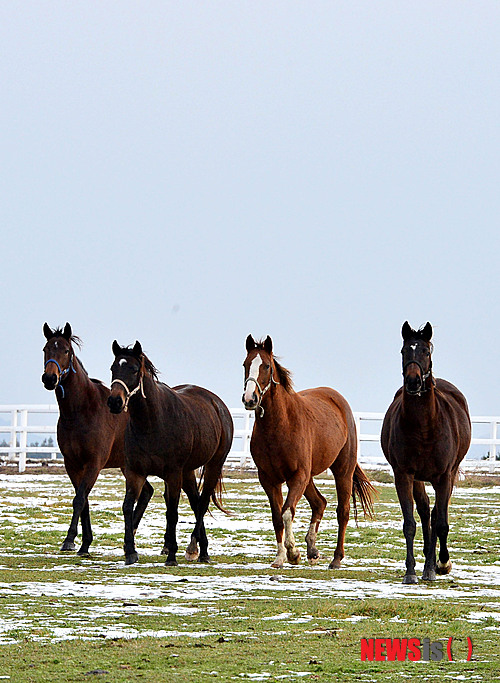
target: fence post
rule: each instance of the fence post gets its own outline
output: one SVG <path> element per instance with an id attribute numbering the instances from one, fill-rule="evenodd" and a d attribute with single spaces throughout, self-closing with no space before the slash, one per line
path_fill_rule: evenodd
<path id="1" fill-rule="evenodd" d="M 492 442 L 489 449 L 489 469 L 492 474 L 495 468 L 496 455 L 497 451 L 497 446 L 495 442 L 494 442 L 497 438 L 497 422 L 494 418 L 491 423 L 491 436 Z"/>
<path id="2" fill-rule="evenodd" d="M 360 457 L 361 453 L 361 418 L 358 414 L 355 417 L 356 430 L 357 442 L 357 461 L 359 462 Z"/>
<path id="3" fill-rule="evenodd" d="M 17 433 L 18 417 L 18 413 L 16 409 L 11 410 L 11 429 L 10 444 L 11 450 L 8 455 L 8 460 L 11 461 L 15 460 L 16 455 L 17 441 Z"/>
<path id="4" fill-rule="evenodd" d="M 27 436 L 28 414 L 28 410 L 24 409 L 21 412 L 21 427 L 20 442 L 19 463 L 19 472 L 22 473 L 26 470 L 27 444 Z"/>

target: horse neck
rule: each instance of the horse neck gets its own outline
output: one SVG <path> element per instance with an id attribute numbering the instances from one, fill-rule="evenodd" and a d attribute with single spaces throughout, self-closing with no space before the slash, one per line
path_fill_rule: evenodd
<path id="1" fill-rule="evenodd" d="M 436 419 L 437 411 L 436 398 L 434 384 L 429 377 L 429 386 L 426 391 L 420 395 L 409 395 L 404 388 L 403 390 L 402 413 L 405 420 L 412 423 L 417 423 L 423 428 L 432 426 Z"/>
<path id="2" fill-rule="evenodd" d="M 83 369 L 77 357 L 74 355 L 72 363 L 74 370 L 70 368 L 70 370 L 55 391 L 56 399 L 58 403 L 61 416 L 70 415 L 76 412 L 80 412 L 91 405 L 91 397 L 95 393 L 96 389 L 94 384 Z"/>
<path id="3" fill-rule="evenodd" d="M 263 416 L 261 417 L 257 408 L 255 421 L 258 426 L 264 427 L 270 424 L 276 425 L 283 423 L 289 426 L 289 415 L 295 403 L 294 398 L 295 392 L 288 392 L 279 384 L 272 383 L 269 389 L 261 400 L 261 405 L 264 410 Z"/>
<path id="4" fill-rule="evenodd" d="M 145 429 L 160 420 L 165 406 L 173 392 L 170 389 L 166 392 L 160 394 L 158 383 L 148 374 L 143 375 L 143 393 L 140 389 L 134 396 L 130 398 L 129 407 L 130 417 L 131 421 L 138 426 Z"/>

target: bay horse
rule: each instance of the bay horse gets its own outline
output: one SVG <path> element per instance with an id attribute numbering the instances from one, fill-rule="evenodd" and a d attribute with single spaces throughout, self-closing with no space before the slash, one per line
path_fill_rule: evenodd
<path id="1" fill-rule="evenodd" d="M 112 379 L 108 405 L 111 412 L 117 414 L 128 411 L 130 417 L 125 432 L 125 465 L 126 491 L 123 507 L 125 526 L 124 552 L 126 565 L 137 562 L 133 525 L 134 507 L 149 476 L 157 476 L 164 480 L 167 523 L 165 537 L 166 566 L 177 566 L 176 554 L 178 550 L 176 535 L 180 489 L 184 489 L 195 514 L 196 522 L 186 554 L 188 560 L 209 561 L 207 538 L 203 520 L 210 501 L 224 511 L 220 501 L 222 469 L 232 443 L 233 423 L 229 410 L 220 398 L 206 389 L 188 384 L 172 387 L 158 381 L 158 372 L 137 341 L 133 347 L 122 347 L 114 340 L 112 349 L 115 358 L 111 367 Z M 201 494 L 197 485 L 195 471 L 203 467 Z"/>
<path id="2" fill-rule="evenodd" d="M 69 323 L 62 329 L 51 329 L 46 322 L 42 328 L 46 341 L 44 348 L 44 371 L 41 379 L 46 389 L 55 391 L 59 409 L 57 428 L 58 445 L 63 456 L 66 470 L 75 490 L 72 519 L 60 551 L 71 551 L 75 549 L 75 540 L 78 530 L 78 523 L 81 518 L 82 540 L 78 555 L 87 555 L 93 538 L 91 526 L 88 497 L 102 468 L 124 468 L 124 434 L 127 415 L 111 415 L 106 402 L 111 391 L 99 380 L 90 378 L 74 351 L 73 344 L 81 347 L 80 339 L 73 334 Z M 141 500 L 134 523 L 136 529 L 153 492 L 153 488 L 148 484 L 141 493 Z"/>
<path id="3" fill-rule="evenodd" d="M 256 411 L 250 446 L 251 453 L 258 470 L 259 480 L 269 500 L 278 549 L 272 568 L 282 568 L 286 559 L 292 564 L 299 564 L 301 551 L 296 547 L 292 526 L 298 501 L 304 494 L 311 507 L 312 515 L 306 538 L 308 560 L 314 564 L 320 557 L 315 544 L 319 525 L 327 503 L 315 485 L 313 477 L 330 468 L 335 479 L 338 503 L 337 507 L 338 533 L 337 545 L 329 569 L 339 568 L 344 555 L 344 538 L 349 517 L 351 496 L 356 507 L 356 493 L 359 497 L 364 513 L 372 517 L 374 488 L 357 462 L 357 440 L 355 423 L 349 404 L 337 391 L 327 387 L 316 388 L 294 392 L 290 372 L 277 361 L 273 354 L 273 345 L 270 336 L 258 344 L 250 334 L 245 341 L 247 354 L 244 364 L 244 391 L 242 400 L 246 409 Z M 287 482 L 288 494 L 283 505 L 282 484 Z"/>
<path id="4" fill-rule="evenodd" d="M 413 510 L 414 499 L 422 523 L 425 561 L 422 577 L 424 581 L 434 581 L 437 574 L 448 574 L 452 567 L 446 542 L 449 530 L 448 517 L 449 502 L 460 464 L 467 452 L 471 441 L 471 425 L 467 402 L 462 393 L 450 382 L 434 377 L 432 373 L 432 325 L 428 322 L 422 329 L 414 330 L 406 321 L 402 328 L 403 345 L 402 349 L 403 387 L 398 390 L 384 418 L 381 434 L 381 445 L 386 458 L 394 472 L 395 485 L 403 515 L 403 531 L 406 542 L 406 573 L 403 580 L 403 584 L 416 584 L 417 580 L 413 547 L 416 528 Z M 429 501 L 424 482 L 429 482 L 435 490 L 435 504 L 431 515 Z M 439 559 L 436 566 L 436 546 L 438 537 L 440 542 Z"/>

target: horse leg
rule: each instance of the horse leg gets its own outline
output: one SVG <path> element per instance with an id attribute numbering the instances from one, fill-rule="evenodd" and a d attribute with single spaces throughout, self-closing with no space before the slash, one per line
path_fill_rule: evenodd
<path id="1" fill-rule="evenodd" d="M 70 551 L 75 549 L 75 544 L 74 542 L 78 532 L 78 522 L 83 512 L 82 527 L 82 545 L 77 554 L 83 555 L 88 554 L 89 547 L 93 539 L 90 520 L 90 516 L 88 504 L 88 496 L 94 485 L 100 470 L 96 468 L 97 469 L 86 471 L 78 478 L 71 478 L 75 489 L 75 496 L 72 503 L 73 507 L 72 519 L 65 539 L 61 547 L 61 551 Z"/>
<path id="2" fill-rule="evenodd" d="M 345 468 L 335 467 L 337 460 L 331 468 L 330 468 L 335 478 L 337 497 L 337 506 L 336 511 L 338 526 L 337 545 L 334 552 L 334 556 L 329 566 L 329 569 L 339 569 L 344 555 L 344 544 L 347 525 L 349 520 L 350 504 L 353 486 L 353 473 L 347 474 Z"/>
<path id="3" fill-rule="evenodd" d="M 167 527 L 165 539 L 165 543 L 168 548 L 167 558 L 165 562 L 165 566 L 177 566 L 176 555 L 178 548 L 176 537 L 176 528 L 178 520 L 178 509 L 182 480 L 182 473 L 178 472 L 169 476 L 166 487 L 165 494 L 167 509 Z"/>
<path id="4" fill-rule="evenodd" d="M 448 514 L 449 503 L 451 496 L 453 486 L 454 476 L 449 474 L 437 488 L 435 488 L 436 494 L 435 508 L 436 512 L 435 521 L 432 525 L 433 529 L 439 539 L 440 544 L 439 557 L 436 570 L 438 574 L 448 574 L 451 570 L 452 564 L 449 557 L 449 553 L 447 545 L 447 539 L 449 531 Z"/>
<path id="5" fill-rule="evenodd" d="M 82 543 L 80 548 L 77 554 L 81 556 L 89 554 L 89 547 L 93 539 L 93 535 L 91 526 L 89 504 L 87 496 L 87 498 L 81 512 L 80 516 L 82 532 Z"/>
<path id="6" fill-rule="evenodd" d="M 199 498 L 199 494 L 195 471 L 184 472 L 182 487 L 188 497 L 192 509 L 196 517 L 198 508 Z M 185 556 L 188 561 L 195 561 L 199 558 L 198 541 L 194 530 L 190 542 L 186 550 Z M 167 509 L 166 517 L 167 519 L 167 525 L 164 540 L 164 545 L 161 554 L 168 555 L 169 551 L 169 544 L 170 532 L 168 520 L 168 491 L 166 484 L 165 489 L 164 497 Z M 206 534 L 204 525 L 202 521 L 200 536 L 206 539 Z"/>
<path id="7" fill-rule="evenodd" d="M 415 571 L 415 562 L 413 548 L 416 529 L 416 524 L 413 512 L 413 477 L 396 470 L 394 472 L 396 489 L 403 515 L 403 532 L 405 537 L 407 553 L 406 556 L 406 574 L 403 580 L 403 584 L 414 584 L 418 582 Z"/>
<path id="8" fill-rule="evenodd" d="M 125 564 L 132 564 L 138 561 L 138 555 L 136 551 L 135 544 L 134 513 L 134 507 L 140 496 L 147 478 L 143 476 L 127 470 L 125 471 L 126 483 L 126 492 L 122 508 L 124 517 L 125 528 L 124 541 Z"/>
<path id="9" fill-rule="evenodd" d="M 150 500 L 154 492 L 152 485 L 146 480 L 144 484 L 135 508 L 133 516 L 133 529 L 135 534 L 145 511 Z"/>
<path id="10" fill-rule="evenodd" d="M 198 531 L 197 523 L 195 523 L 195 527 L 191 536 L 191 540 L 185 552 L 186 559 L 191 562 L 198 560 L 200 556 L 200 552 L 198 546 L 198 541 L 202 542 L 206 549 L 208 546 L 208 540 L 206 534 L 204 523 L 202 518 Z M 198 519 L 198 512 L 200 497 L 196 476 L 194 471 L 185 472 L 183 485 L 183 489 L 187 495 L 196 520 Z"/>
<path id="11" fill-rule="evenodd" d="M 426 559 L 422 576 L 423 580 L 435 581 L 435 553 L 433 559 L 428 563 L 427 559 L 429 556 L 431 544 L 431 537 L 430 510 L 429 499 L 425 490 L 425 483 L 418 481 L 414 481 L 413 486 L 413 493 L 416 505 L 417 511 L 420 517 L 422 525 L 424 545 L 424 555 Z"/>
<path id="12" fill-rule="evenodd" d="M 196 513 L 196 523 L 193 535 L 200 542 L 200 552 L 198 560 L 201 563 L 208 563 L 210 559 L 208 552 L 208 541 L 205 530 L 204 523 L 204 516 L 208 509 L 210 501 L 216 489 L 218 483 L 222 475 L 222 470 L 226 455 L 226 447 L 224 443 L 221 444 L 211 460 L 206 464 L 203 477 L 203 485 L 198 504 L 198 509 Z"/>
<path id="13" fill-rule="evenodd" d="M 305 476 L 305 472 L 299 471 L 287 482 L 288 492 L 282 511 L 282 517 L 284 525 L 285 538 L 284 543 L 286 549 L 288 562 L 292 564 L 299 564 L 301 555 L 299 550 L 296 546 L 292 527 L 297 504 L 304 492 L 308 484 L 308 480 Z"/>
<path id="14" fill-rule="evenodd" d="M 315 546 L 316 542 L 317 534 L 320 522 L 327 504 L 326 500 L 318 490 L 314 483 L 312 477 L 305 490 L 304 494 L 311 507 L 312 513 L 310 525 L 305 539 L 307 546 L 307 558 L 312 565 L 317 562 L 319 558 L 319 552 Z"/>
<path id="15" fill-rule="evenodd" d="M 268 498 L 270 504 L 273 524 L 277 543 L 277 555 L 271 566 L 274 568 L 282 568 L 286 557 L 286 550 L 283 541 L 284 524 L 281 512 L 283 504 L 282 485 L 269 481 L 264 474 L 259 471 L 259 480 Z"/>

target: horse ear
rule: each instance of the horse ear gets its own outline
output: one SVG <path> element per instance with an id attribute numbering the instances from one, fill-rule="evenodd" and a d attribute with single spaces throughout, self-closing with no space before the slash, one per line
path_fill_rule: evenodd
<path id="1" fill-rule="evenodd" d="M 428 321 L 421 331 L 421 336 L 423 340 L 428 342 L 430 341 L 432 337 L 433 331 L 432 325 Z"/>
<path id="2" fill-rule="evenodd" d="M 119 355 L 121 351 L 121 347 L 120 346 L 116 340 L 114 340 L 112 344 L 112 350 L 114 355 L 117 356 Z"/>
<path id="3" fill-rule="evenodd" d="M 256 345 L 254 340 L 251 334 L 250 333 L 246 339 L 246 348 L 247 352 L 249 352 L 255 349 Z"/>
<path id="4" fill-rule="evenodd" d="M 54 333 L 53 332 L 46 322 L 45 321 L 43 328 L 43 332 L 46 339 L 49 340 L 54 336 Z"/>
<path id="5" fill-rule="evenodd" d="M 69 341 L 71 339 L 72 333 L 71 325 L 67 322 L 64 328 L 63 333 L 63 337 Z"/>
<path id="6" fill-rule="evenodd" d="M 264 343 L 264 349 L 267 353 L 271 354 L 273 349 L 273 345 L 271 337 L 268 335 L 265 340 Z"/>
<path id="7" fill-rule="evenodd" d="M 143 352 L 142 351 L 142 347 L 139 341 L 136 340 L 135 344 L 132 350 L 133 355 L 137 357 L 139 359 L 141 356 Z"/>
<path id="8" fill-rule="evenodd" d="M 409 324 L 406 320 L 402 327 L 401 331 L 403 339 L 405 342 L 412 337 L 415 333 L 414 331 Z"/>

